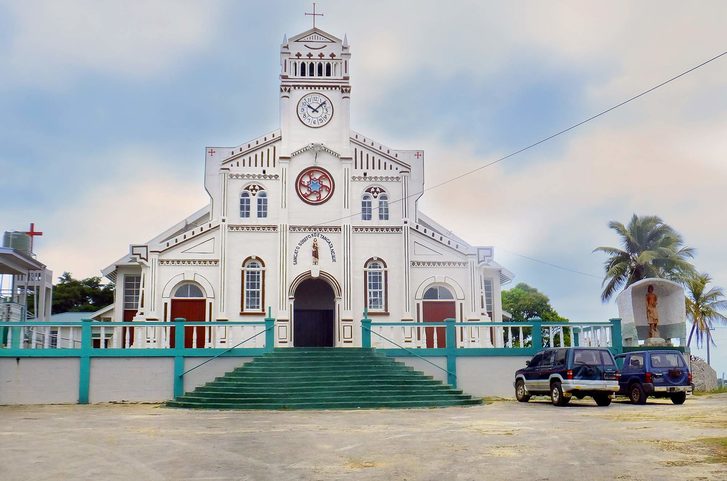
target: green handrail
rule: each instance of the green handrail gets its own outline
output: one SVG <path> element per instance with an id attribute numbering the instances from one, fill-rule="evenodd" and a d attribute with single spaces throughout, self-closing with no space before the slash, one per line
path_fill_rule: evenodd
<path id="1" fill-rule="evenodd" d="M 394 341 L 380 334 L 365 326 L 362 326 L 363 328 L 387 341 L 401 349 L 407 351 L 415 357 L 419 358 L 441 370 L 450 376 L 456 379 L 457 377 L 456 373 L 450 371 L 430 361 L 424 357 L 419 355 L 413 350 L 405 347 L 398 344 Z"/>
<path id="2" fill-rule="evenodd" d="M 185 371 L 178 376 L 182 377 L 186 374 L 200 367 L 205 364 L 214 360 L 236 348 L 242 344 L 248 341 L 253 339 L 258 336 L 265 333 L 269 330 L 275 326 L 270 326 L 246 339 L 214 356 L 199 364 Z"/>

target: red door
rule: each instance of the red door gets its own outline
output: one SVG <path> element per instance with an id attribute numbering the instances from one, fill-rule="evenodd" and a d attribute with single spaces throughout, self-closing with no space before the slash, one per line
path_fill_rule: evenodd
<path id="1" fill-rule="evenodd" d="M 123 327 L 121 330 L 121 346 L 119 347 L 126 348 L 127 346 L 127 341 L 129 346 L 133 345 L 134 339 L 134 328 Z M 136 309 L 125 309 L 123 312 L 123 322 L 132 322 L 135 315 L 136 315 L 137 311 Z M 96 345 L 95 340 L 94 343 L 94 347 L 101 347 Z"/>
<path id="2" fill-rule="evenodd" d="M 206 299 L 172 299 L 171 319 L 183 318 L 188 322 L 205 322 Z M 205 346 L 205 326 L 185 327 L 185 348 L 190 348 L 194 347 L 201 348 Z M 175 348 L 175 330 L 172 326 L 170 330 L 170 347 Z M 196 345 L 193 346 L 195 329 L 196 331 Z"/>
<path id="3" fill-rule="evenodd" d="M 455 301 L 423 301 L 423 318 L 424 322 L 442 322 L 448 318 L 456 318 L 456 305 Z M 427 349 L 435 347 L 442 348 L 446 347 L 446 327 L 440 327 L 432 328 L 425 328 L 426 344 Z M 436 329 L 437 345 L 434 345 L 434 335 Z"/>

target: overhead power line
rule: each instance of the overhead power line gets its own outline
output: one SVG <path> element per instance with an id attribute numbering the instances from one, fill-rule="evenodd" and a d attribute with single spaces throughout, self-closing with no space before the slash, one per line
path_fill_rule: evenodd
<path id="1" fill-rule="evenodd" d="M 599 276 L 559 265 L 532 257 L 514 252 L 504 248 L 498 246 L 498 249 L 515 256 L 527 259 L 534 262 L 542 264 L 565 271 L 577 274 L 588 277 L 595 278 L 602 281 L 602 276 Z"/>
<path id="2" fill-rule="evenodd" d="M 532 143 L 504 156 L 478 167 L 426 188 L 404 197 L 390 201 L 389 205 L 399 203 L 409 198 L 419 196 L 425 192 L 438 188 L 497 164 L 546 142 L 575 129 L 610 112 L 644 96 L 726 55 L 727 51 L 723 52 L 664 81 L 633 96 L 613 106 L 570 126 Z M 315 226 L 321 226 L 354 217 L 360 215 L 361 211 L 352 214 L 338 218 L 315 224 Z M 376 212 L 379 207 L 374 207 L 371 212 Z M 545 262 L 534 259 L 530 259 L 539 262 Z"/>

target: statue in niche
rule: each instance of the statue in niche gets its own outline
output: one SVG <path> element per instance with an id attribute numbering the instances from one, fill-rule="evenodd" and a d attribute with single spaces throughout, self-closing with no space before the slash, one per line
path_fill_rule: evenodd
<path id="1" fill-rule="evenodd" d="M 318 243 L 316 238 L 313 239 L 312 248 L 312 257 L 313 265 L 318 265 L 319 259 L 319 250 Z"/>
<path id="2" fill-rule="evenodd" d="M 649 285 L 647 289 L 646 300 L 646 314 L 649 327 L 649 338 L 656 338 L 660 337 L 658 327 L 659 320 L 658 316 L 657 305 L 658 299 L 656 293 L 655 295 L 653 285 Z"/>

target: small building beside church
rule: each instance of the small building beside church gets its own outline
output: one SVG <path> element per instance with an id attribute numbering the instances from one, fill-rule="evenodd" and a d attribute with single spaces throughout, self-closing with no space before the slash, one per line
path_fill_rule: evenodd
<path id="1" fill-rule="evenodd" d="M 285 38 L 280 48 L 280 128 L 235 146 L 206 147 L 204 184 L 210 203 L 147 242 L 132 244 L 128 253 L 101 271 L 117 286 L 112 318 L 117 321 L 169 321 L 178 317 L 191 321 L 241 321 L 275 317 L 275 346 L 361 346 L 360 321 L 366 311 L 373 322 L 404 321 L 423 323 L 453 318 L 459 321 L 502 321 L 501 288 L 513 275 L 495 261 L 493 247 L 471 245 L 417 209 L 424 187 L 424 151 L 395 149 L 350 128 L 351 89 L 350 73 L 351 52 L 348 42 L 315 27 L 289 39 Z M 212 336 L 202 328 L 194 341 L 197 347 L 218 347 L 234 343 L 222 334 Z M 168 340 L 136 335 L 132 343 L 168 344 Z M 409 339 L 414 344 L 443 345 L 444 339 Z"/>

